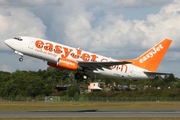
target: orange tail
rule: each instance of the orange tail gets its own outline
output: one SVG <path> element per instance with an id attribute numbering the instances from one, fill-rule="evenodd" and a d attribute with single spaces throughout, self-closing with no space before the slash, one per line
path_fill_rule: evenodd
<path id="1" fill-rule="evenodd" d="M 173 40 L 167 39 L 162 40 L 160 43 L 159 43 L 154 46 L 143 54 L 137 58 L 132 60 L 127 60 L 133 63 L 132 64 L 142 68 L 146 69 L 150 71 L 155 72 L 157 68 L 162 60 L 170 45 L 172 41 Z"/>

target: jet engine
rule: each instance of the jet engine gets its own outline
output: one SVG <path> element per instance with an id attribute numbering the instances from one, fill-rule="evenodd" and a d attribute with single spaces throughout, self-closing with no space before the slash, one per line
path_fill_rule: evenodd
<path id="1" fill-rule="evenodd" d="M 79 69 L 81 69 L 81 68 L 78 64 L 78 62 L 74 61 L 64 58 L 59 58 L 57 62 L 58 63 L 49 62 L 47 63 L 48 65 L 53 67 L 62 69 L 66 69 L 70 70 L 75 71 Z"/>

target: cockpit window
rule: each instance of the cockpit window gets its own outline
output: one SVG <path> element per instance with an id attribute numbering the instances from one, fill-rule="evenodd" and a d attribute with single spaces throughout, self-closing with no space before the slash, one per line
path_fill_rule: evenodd
<path id="1" fill-rule="evenodd" d="M 14 37 L 14 39 L 21 41 L 23 40 L 19 37 Z"/>

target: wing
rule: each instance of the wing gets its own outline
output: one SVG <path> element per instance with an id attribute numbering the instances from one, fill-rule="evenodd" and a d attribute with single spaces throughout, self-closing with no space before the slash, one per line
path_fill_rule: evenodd
<path id="1" fill-rule="evenodd" d="M 119 65 L 127 64 L 131 64 L 131 62 L 124 61 L 120 62 L 118 61 L 116 62 L 78 62 L 78 65 L 86 70 L 97 70 L 98 69 L 103 70 L 103 68 L 111 69 L 110 68 L 110 66 Z"/>
<path id="2" fill-rule="evenodd" d="M 173 73 L 167 73 L 155 72 L 148 72 L 144 71 L 145 74 L 149 76 L 164 75 L 171 75 Z"/>

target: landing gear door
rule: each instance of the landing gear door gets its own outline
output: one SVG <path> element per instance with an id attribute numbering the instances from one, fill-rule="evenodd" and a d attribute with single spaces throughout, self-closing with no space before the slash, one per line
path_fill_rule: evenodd
<path id="1" fill-rule="evenodd" d="M 34 40 L 31 38 L 30 37 L 29 44 L 28 48 L 33 49 L 34 45 Z"/>

